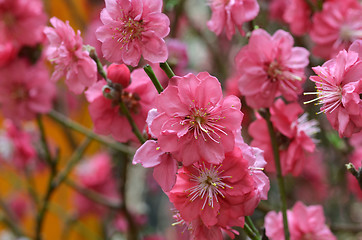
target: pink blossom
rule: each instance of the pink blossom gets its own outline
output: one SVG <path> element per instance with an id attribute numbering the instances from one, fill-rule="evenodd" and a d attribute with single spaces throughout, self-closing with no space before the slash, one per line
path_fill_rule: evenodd
<path id="1" fill-rule="evenodd" d="M 329 193 L 329 187 L 327 179 L 327 170 L 325 162 L 322 155 L 320 151 L 316 151 L 311 154 L 306 154 L 306 157 L 303 162 L 303 166 L 302 171 L 300 175 L 296 180 L 296 184 L 298 187 L 294 189 L 295 198 L 308 203 L 323 202 L 328 197 Z"/>
<path id="2" fill-rule="evenodd" d="M 244 204 L 254 196 L 254 185 L 253 180 L 248 171 L 248 161 L 243 158 L 242 153 L 237 147 L 234 151 L 227 153 L 222 164 L 218 165 L 210 164 L 204 159 L 189 166 L 185 166 L 178 171 L 176 184 L 168 194 L 170 200 L 179 211 L 182 218 L 187 224 L 199 218 L 206 227 L 219 226 L 226 228 L 229 226 L 243 226 L 244 223 L 243 218 L 246 213 L 244 210 Z"/>
<path id="3" fill-rule="evenodd" d="M 133 133 L 130 125 L 125 116 L 120 111 L 118 104 L 120 99 L 111 100 L 103 96 L 102 88 L 107 85 L 105 81 L 101 80 L 88 89 L 85 94 L 89 103 L 90 101 L 89 110 L 94 126 L 94 131 L 99 134 L 106 135 L 112 135 L 115 140 L 122 142 L 133 141 L 137 141 L 137 139 Z M 131 84 L 126 88 L 124 88 L 120 96 L 122 100 L 128 108 L 136 124 L 141 131 L 144 129 L 148 111 L 152 108 L 155 99 L 157 95 L 157 91 L 143 69 L 136 69 L 131 74 Z"/>
<path id="4" fill-rule="evenodd" d="M 323 58 L 328 59 L 337 55 L 340 50 L 347 49 L 352 42 L 358 39 L 362 39 L 362 7 L 358 0 L 348 0 L 346 1 L 328 1 L 323 4 L 323 9 L 321 12 L 317 12 L 313 17 L 313 24 L 310 33 L 312 41 L 316 44 L 313 50 L 314 54 Z"/>
<path id="5" fill-rule="evenodd" d="M 362 101 L 359 96 L 362 92 L 362 57 L 358 55 L 358 53 L 350 50 L 348 51 L 342 50 L 336 57 L 326 62 L 321 66 L 314 67 L 313 70 L 318 76 L 311 76 L 310 80 L 316 83 L 317 92 L 305 93 L 306 94 L 316 94 L 318 97 L 305 103 L 317 101 L 321 104 L 320 113 L 322 112 L 326 113 L 326 115 L 333 128 L 338 131 L 340 136 L 350 137 L 354 133 L 362 130 Z"/>
<path id="6" fill-rule="evenodd" d="M 240 134 L 237 138 L 237 145 L 242 152 L 243 158 L 248 161 L 248 166 L 249 175 L 252 177 L 254 185 L 254 196 L 244 204 L 245 215 L 250 216 L 253 214 L 254 210 L 258 205 L 261 200 L 268 200 L 268 192 L 270 188 L 270 183 L 268 178 L 263 171 L 267 163 L 264 159 L 262 150 L 258 148 L 254 147 L 250 147 L 249 145 L 244 142 Z"/>
<path id="7" fill-rule="evenodd" d="M 86 87 L 93 85 L 97 79 L 97 69 L 96 64 L 90 57 L 88 51 L 83 48 L 83 41 L 80 35 L 79 29 L 76 35 L 74 31 L 70 26 L 68 21 L 65 23 L 55 17 L 54 17 L 49 20 L 54 27 L 46 27 L 43 32 L 46 34 L 50 44 L 46 49 L 46 53 L 48 60 L 55 64 L 55 70 L 52 75 L 52 80 L 58 80 L 63 76 L 65 76 L 65 82 L 70 90 L 75 93 L 78 94 L 82 93 Z"/>
<path id="8" fill-rule="evenodd" d="M 305 79 L 304 69 L 308 64 L 308 59 L 309 53 L 306 49 L 299 47 L 293 47 L 294 42 L 292 36 L 288 33 L 282 30 L 278 30 L 272 37 L 265 30 L 257 29 L 252 32 L 248 45 L 244 46 L 235 58 L 236 67 L 239 73 L 239 90 L 246 98 L 248 105 L 254 108 L 270 107 L 276 97 L 281 95 L 290 101 L 296 100 L 299 93 L 302 93 L 302 85 Z"/>
<path id="9" fill-rule="evenodd" d="M 218 240 L 222 240 L 226 234 L 232 239 L 234 239 L 235 235 L 239 235 L 239 233 L 235 230 L 228 226 L 226 227 L 221 226 L 217 224 L 213 226 L 207 226 L 202 222 L 203 221 L 199 218 L 189 223 L 185 223 L 191 235 L 190 239 L 193 240 L 211 240 L 209 239 Z"/>
<path id="10" fill-rule="evenodd" d="M 280 22 L 284 22 L 285 21 L 283 18 L 285 11 L 288 5 L 288 0 L 270 0 L 269 3 L 269 17 L 274 20 L 276 20 Z"/>
<path id="11" fill-rule="evenodd" d="M 16 56 L 18 50 L 14 46 L 12 42 L 0 42 L 0 67 L 3 67 L 10 63 Z"/>
<path id="12" fill-rule="evenodd" d="M 23 220 L 26 216 L 27 212 L 31 209 L 30 200 L 28 196 L 23 193 L 18 193 L 14 195 L 9 199 L 9 208 L 16 221 L 19 222 Z"/>
<path id="13" fill-rule="evenodd" d="M 3 149 L 1 154 L 3 159 L 4 160 L 17 168 L 17 169 L 24 170 L 32 165 L 34 165 L 36 156 L 36 150 L 32 144 L 32 140 L 31 135 L 23 130 L 13 122 L 11 120 L 7 119 L 3 122 L 6 132 L 1 143 L 4 149 Z"/>
<path id="14" fill-rule="evenodd" d="M 234 96 L 230 96 L 223 98 L 220 84 L 216 78 L 211 76 L 208 73 L 204 72 L 197 75 L 189 74 L 183 77 L 175 77 L 171 79 L 169 85 L 156 99 L 156 106 L 158 114 L 149 126 L 150 130 L 158 139 L 158 143 L 163 151 L 172 153 L 177 160 L 181 161 L 187 166 L 202 159 L 214 164 L 220 164 L 224 158 L 225 153 L 233 150 L 235 141 L 234 132 L 240 128 L 242 117 L 240 100 Z"/>
<path id="15" fill-rule="evenodd" d="M 92 46 L 95 50 L 99 59 L 103 62 L 106 60 L 103 57 L 102 51 L 101 49 L 102 43 L 97 39 L 96 34 L 96 30 L 103 25 L 101 20 L 100 19 L 100 15 L 101 9 L 97 9 L 96 12 L 88 24 L 86 29 L 84 33 L 83 42 L 84 44 Z"/>
<path id="16" fill-rule="evenodd" d="M 178 76 L 182 76 L 188 73 L 187 68 L 189 61 L 188 59 L 187 48 L 186 44 L 176 39 L 170 39 L 166 40 L 166 42 L 167 47 L 168 51 L 168 57 L 167 61 L 170 66 L 175 74 Z M 158 63 L 149 63 L 149 64 L 152 68 L 157 78 L 163 87 L 166 88 L 169 82 L 169 78 L 164 71 L 163 71 Z"/>
<path id="17" fill-rule="evenodd" d="M 308 120 L 307 114 L 299 115 L 304 112 L 297 102 L 286 104 L 279 98 L 270 109 L 271 116 L 271 120 L 276 131 L 278 142 L 279 140 L 280 160 L 281 162 L 283 175 L 291 173 L 295 176 L 299 175 L 302 170 L 306 153 L 310 153 L 314 151 L 315 147 L 314 139 L 312 138 L 315 133 L 319 131 L 316 120 Z M 269 133 L 267 128 L 266 121 L 259 116 L 257 120 L 252 123 L 249 128 L 249 133 L 253 138 L 251 145 L 260 148 L 264 150 L 264 157 L 268 163 L 267 170 L 273 172 L 275 171 L 274 164 L 274 160 Z"/>
<path id="18" fill-rule="evenodd" d="M 42 32 L 46 22 L 46 17 L 45 13 L 43 9 L 43 5 L 41 0 L 2 0 L 0 3 L 0 42 L 10 42 L 15 45 L 13 47 L 19 48 L 24 45 L 34 46 L 36 43 L 42 42 L 43 36 Z"/>
<path id="19" fill-rule="evenodd" d="M 309 5 L 308 4 L 305 0 L 291 0 L 287 5 L 286 3 L 286 8 L 282 18 L 286 21 L 285 22 L 289 24 L 290 29 L 292 33 L 298 36 L 302 35 L 306 33 L 310 30 L 312 24 L 310 19 L 312 14 L 312 10 L 311 10 Z M 314 2 L 316 1 L 311 1 Z"/>
<path id="20" fill-rule="evenodd" d="M 210 6 L 212 11 L 212 15 L 211 19 L 207 23 L 209 29 L 219 36 L 225 29 L 226 37 L 230 40 L 235 33 L 235 26 L 239 31 L 243 35 L 245 34 L 241 26 L 246 22 L 253 20 L 259 12 L 259 6 L 256 0 L 212 0 Z"/>
<path id="21" fill-rule="evenodd" d="M 19 59 L 13 62 L 5 68 L 0 68 L 0 99 L 1 109 L 4 116 L 15 121 L 24 120 L 30 120 L 34 119 L 36 114 L 48 112 L 52 106 L 52 102 L 55 96 L 55 85 L 49 80 L 48 71 L 41 61 L 34 65 L 30 64 L 24 60 Z"/>
<path id="22" fill-rule="evenodd" d="M 148 140 L 137 150 L 134 156 L 133 160 L 133 164 L 141 163 L 143 167 L 147 168 L 154 167 L 153 175 L 155 179 L 162 189 L 166 192 L 170 191 L 174 185 L 176 181 L 176 175 L 178 167 L 177 161 L 173 158 L 171 154 L 166 152 L 163 152 L 156 141 L 152 140 Z"/>
<path id="23" fill-rule="evenodd" d="M 322 206 L 318 205 L 315 205 L 307 207 L 302 202 L 297 202 L 294 206 L 292 210 L 287 211 L 290 235 L 290 239 L 293 240 L 316 239 L 321 240 L 335 240 L 337 239 L 332 233 L 325 223 L 325 219 Z M 282 214 L 272 211 L 267 214 L 265 218 L 265 224 L 266 234 L 270 240 L 284 240 Z"/>
<path id="24" fill-rule="evenodd" d="M 118 194 L 115 181 L 112 176 L 112 172 L 111 161 L 110 156 L 106 153 L 100 153 L 88 159 L 79 165 L 76 170 L 76 174 L 77 182 L 81 187 L 89 189 L 103 195 L 111 201 L 118 201 Z M 102 214 L 105 212 L 105 208 L 97 204 L 86 197 L 80 194 L 76 194 L 75 199 L 75 206 L 77 211 L 80 215 L 84 215 L 90 213 L 98 214 Z"/>
<path id="25" fill-rule="evenodd" d="M 355 167 L 357 169 L 361 168 L 362 166 L 362 158 L 361 160 L 362 152 L 362 132 L 358 132 L 360 133 L 353 134 L 350 139 L 349 138 L 351 144 L 354 148 L 353 152 L 350 155 L 348 159 Z M 347 172 L 348 187 L 351 192 L 360 200 L 362 200 L 362 191 L 358 182 L 355 176 L 354 177 L 351 173 Z"/>
<path id="26" fill-rule="evenodd" d="M 96 33 L 97 38 L 102 42 L 102 49 L 104 57 L 109 61 L 117 63 L 124 63 L 128 65 L 137 66 L 141 56 L 146 60 L 153 62 L 163 62 L 167 60 L 167 48 L 163 38 L 167 36 L 169 32 L 169 19 L 165 14 L 161 13 L 162 5 L 162 0 L 105 0 L 106 8 L 101 11 L 101 19 L 104 25 L 99 28 Z"/>

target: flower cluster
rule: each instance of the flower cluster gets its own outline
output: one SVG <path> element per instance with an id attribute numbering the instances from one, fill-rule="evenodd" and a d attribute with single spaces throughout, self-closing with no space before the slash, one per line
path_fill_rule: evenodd
<path id="1" fill-rule="evenodd" d="M 297 202 L 294 206 L 292 210 L 288 210 L 287 214 L 288 214 L 289 227 L 291 239 L 296 240 L 312 239 L 329 240 L 336 240 L 337 238 L 331 233 L 330 229 L 326 226 L 324 217 L 323 208 L 319 205 L 312 206 L 306 207 L 302 202 Z M 284 240 L 285 238 L 283 233 L 282 214 L 272 211 L 267 214 L 265 218 L 265 224 L 266 234 L 270 240 Z"/>
<path id="2" fill-rule="evenodd" d="M 321 66 L 314 67 L 313 70 L 318 76 L 311 76 L 310 80 L 316 83 L 317 92 L 309 92 L 304 94 L 316 94 L 317 98 L 308 102 L 317 101 L 322 105 L 319 111 L 325 113 L 333 128 L 338 130 L 340 136 L 350 137 L 354 133 L 362 131 L 362 99 L 359 97 L 362 92 L 362 40 L 358 40 L 352 44 L 348 51 L 343 50 L 334 58 L 326 62 Z"/>
<path id="3" fill-rule="evenodd" d="M 145 168 L 154 167 L 154 176 L 156 180 L 167 194 L 179 213 L 179 220 L 190 228 L 194 239 L 207 239 L 210 233 L 204 229 L 214 228 L 213 232 L 218 236 L 222 236 L 220 232 L 228 229 L 232 226 L 244 226 L 244 216 L 251 215 L 261 199 L 266 199 L 269 188 L 269 180 L 262 171 L 265 163 L 260 150 L 250 147 L 241 140 L 240 127 L 243 115 L 240 110 L 241 106 L 240 101 L 234 96 L 223 97 L 219 80 L 205 72 L 196 75 L 190 74 L 183 77 L 173 77 L 170 81 L 168 86 L 156 99 L 156 109 L 150 111 L 147 121 L 150 135 L 156 140 L 149 140 L 137 150 L 132 163 L 141 163 Z M 179 164 L 183 164 L 182 168 L 178 169 Z"/>
<path id="4" fill-rule="evenodd" d="M 283 174 L 291 173 L 296 176 L 300 174 L 304 165 L 304 160 L 306 159 L 307 153 L 314 153 L 316 139 L 313 139 L 315 133 L 319 132 L 316 120 L 308 120 L 308 113 L 303 113 L 303 109 L 295 102 L 286 104 L 279 98 L 270 109 L 271 117 L 271 121 L 276 132 L 279 145 L 279 150 Z M 270 137 L 269 137 L 267 124 L 265 120 L 259 116 L 256 121 L 252 122 L 249 128 L 249 133 L 253 138 L 251 145 L 258 147 L 264 150 L 264 156 L 268 163 L 267 168 L 268 171 L 275 172 L 275 167 L 272 147 Z"/>

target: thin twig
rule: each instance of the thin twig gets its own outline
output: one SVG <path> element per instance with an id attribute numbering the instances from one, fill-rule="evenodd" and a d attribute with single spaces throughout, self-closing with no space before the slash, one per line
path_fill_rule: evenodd
<path id="1" fill-rule="evenodd" d="M 286 196 L 284 180 L 282 173 L 280 160 L 279 149 L 279 148 L 276 136 L 273 125 L 270 119 L 271 115 L 269 109 L 264 110 L 266 111 L 259 111 L 260 115 L 266 120 L 270 137 L 272 147 L 273 151 L 275 165 L 277 173 L 277 177 L 280 195 L 280 199 L 282 204 L 282 210 L 283 220 L 284 232 L 285 240 L 289 240 L 290 236 L 289 235 L 289 231 L 287 215 L 287 211 Z"/>
<path id="2" fill-rule="evenodd" d="M 135 151 L 134 148 L 130 147 L 114 141 L 112 141 L 93 132 L 89 129 L 70 119 L 60 113 L 53 110 L 51 110 L 48 114 L 49 118 L 50 117 L 57 122 L 70 128 L 76 131 L 101 143 L 114 149 L 128 154 L 133 155 Z"/>
<path id="3" fill-rule="evenodd" d="M 44 199 L 42 207 L 39 211 L 36 219 L 35 240 L 41 240 L 41 233 L 44 221 L 45 215 L 47 211 L 50 199 L 56 189 L 66 178 L 72 169 L 82 156 L 90 142 L 88 137 L 77 149 L 73 154 L 68 162 L 68 163 L 64 170 L 57 176 L 56 164 L 51 170 L 47 189 Z M 58 160 L 53 162 L 58 163 Z"/>
<path id="4" fill-rule="evenodd" d="M 120 202 L 112 199 L 110 199 L 94 191 L 83 187 L 77 184 L 73 181 L 69 179 L 65 179 L 65 184 L 72 188 L 76 191 L 84 196 L 89 199 L 99 204 L 115 210 L 119 210 L 121 207 L 122 206 Z"/>
<path id="5" fill-rule="evenodd" d="M 45 155 L 45 159 L 48 165 L 51 167 L 54 165 L 50 152 L 46 139 L 46 136 L 44 126 L 41 115 L 37 115 L 36 117 L 37 123 L 41 136 L 40 135 L 41 139 L 42 148 L 44 149 Z"/>

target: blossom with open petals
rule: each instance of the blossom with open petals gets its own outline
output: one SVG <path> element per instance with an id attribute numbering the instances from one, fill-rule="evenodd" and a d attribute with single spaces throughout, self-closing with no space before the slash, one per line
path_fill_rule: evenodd
<path id="1" fill-rule="evenodd" d="M 112 176 L 112 164 L 110 156 L 106 153 L 99 153 L 90 158 L 85 160 L 78 165 L 76 169 L 76 177 L 77 181 L 81 187 L 94 191 L 102 195 L 110 201 L 117 202 L 119 200 L 116 183 L 115 179 Z M 81 194 L 76 194 L 74 199 L 77 212 L 81 215 L 92 213 L 102 215 L 106 210 L 106 208 L 94 202 L 85 196 Z"/>
<path id="2" fill-rule="evenodd" d="M 56 90 L 54 83 L 49 80 L 49 73 L 43 62 L 39 61 L 37 64 L 33 65 L 24 60 L 20 59 L 13 62 L 5 67 L 0 69 L 0 98 L 1 110 L 4 116 L 15 121 L 24 120 L 33 120 L 38 113 L 47 113 L 52 108 L 52 102 L 55 97 Z"/>
<path id="3" fill-rule="evenodd" d="M 184 165 L 189 165 L 202 159 L 214 164 L 219 164 L 223 161 L 225 153 L 233 150 L 235 142 L 234 132 L 240 128 L 241 122 L 243 115 L 240 110 L 241 106 L 240 100 L 234 96 L 230 96 L 223 98 L 221 87 L 219 82 L 216 78 L 211 76 L 206 72 L 202 72 L 197 75 L 189 74 L 183 77 L 175 77 L 171 79 L 169 85 L 156 99 L 156 106 L 158 114 L 149 125 L 150 130 L 158 139 L 158 143 L 164 152 L 171 152 L 177 160 L 182 161 Z"/>
<path id="4" fill-rule="evenodd" d="M 354 133 L 358 132 L 362 130 L 362 102 L 360 95 L 362 92 L 362 67 L 361 44 L 362 40 L 357 40 L 351 47 L 349 51 L 343 50 L 334 58 L 324 63 L 323 65 L 312 68 L 317 75 L 318 76 L 311 76 L 310 80 L 316 83 L 317 92 L 307 92 L 305 95 L 314 94 L 318 97 L 305 103 L 317 101 L 322 105 L 319 111 L 325 113 L 329 121 L 334 129 L 338 130 L 340 136 L 350 137 Z"/>
<path id="5" fill-rule="evenodd" d="M 222 226 L 243 226 L 246 213 L 244 204 L 254 196 L 254 182 L 248 171 L 248 161 L 243 158 L 241 150 L 236 148 L 231 152 L 226 154 L 223 163 L 216 165 L 208 163 L 206 159 L 196 162 L 189 166 L 185 166 L 178 171 L 176 184 L 168 194 L 170 200 L 179 211 L 183 220 L 189 223 L 200 218 L 202 222 L 205 226 L 210 227 L 217 225 Z"/>
<path id="6" fill-rule="evenodd" d="M 153 62 L 163 62 L 167 60 L 168 54 L 166 45 L 163 38 L 167 36 L 169 32 L 169 19 L 165 14 L 161 13 L 162 5 L 162 0 L 105 0 L 106 7 L 101 11 L 101 19 L 104 25 L 98 28 L 96 34 L 97 38 L 102 42 L 102 49 L 104 57 L 109 61 L 117 63 L 124 63 L 128 65 L 137 66 L 141 56 L 146 60 Z"/>
<path id="7" fill-rule="evenodd" d="M 322 206 L 318 205 L 311 206 L 307 207 L 302 202 L 297 202 L 294 206 L 292 210 L 287 210 L 288 221 L 289 225 L 290 237 L 293 240 L 318 239 L 319 240 L 335 240 L 337 239 L 332 233 L 325 223 L 325 219 Z M 266 215 L 265 220 L 265 224 L 266 234 L 270 240 L 284 240 L 283 227 L 283 221 L 281 212 L 277 213 L 272 211 Z"/>
<path id="8" fill-rule="evenodd" d="M 33 46 L 43 41 L 43 29 L 46 23 L 47 18 L 45 13 L 43 9 L 43 4 L 41 0 L 2 0 L 0 3 L 0 38 L 1 42 L 11 42 L 15 48 L 19 48 L 24 45 Z"/>
<path id="9" fill-rule="evenodd" d="M 326 59 L 336 56 L 340 50 L 348 48 L 352 42 L 358 39 L 362 39 L 362 4 L 357 0 L 347 0 L 345 1 L 328 1 L 323 4 L 323 10 L 314 14 L 312 21 L 312 27 L 310 33 L 312 41 L 316 44 L 312 51 L 316 55 Z"/>
<path id="10" fill-rule="evenodd" d="M 246 22 L 253 20 L 257 16 L 259 12 L 259 6 L 257 0 L 211 0 L 210 6 L 212 11 L 212 15 L 211 19 L 207 23 L 209 29 L 219 35 L 220 35 L 224 30 L 229 41 L 235 33 L 235 29 L 236 27 L 243 36 L 245 34 L 241 26 Z"/>
<path id="11" fill-rule="evenodd" d="M 80 35 L 80 30 L 75 34 L 74 30 L 70 27 L 69 22 L 65 23 L 53 16 L 50 21 L 53 27 L 46 27 L 44 32 L 47 36 L 50 43 L 46 51 L 46 53 L 48 60 L 55 64 L 55 70 L 52 75 L 52 80 L 57 80 L 63 76 L 65 76 L 65 82 L 70 90 L 75 93 L 78 94 L 82 93 L 86 87 L 93 85 L 97 79 L 97 70 L 96 63 L 90 57 L 88 51 L 83 48 L 83 41 Z"/>
<path id="12" fill-rule="evenodd" d="M 302 91 L 302 85 L 305 79 L 304 68 L 308 65 L 308 61 L 309 52 L 305 49 L 301 47 L 293 47 L 294 41 L 292 36 L 288 33 L 282 30 L 278 30 L 272 37 L 264 30 L 258 29 L 253 31 L 249 40 L 249 44 L 243 47 L 235 58 L 236 67 L 239 74 L 239 90 L 246 98 L 247 104 L 254 108 L 271 107 L 275 98 L 281 95 L 290 101 L 296 100 L 298 96 Z"/>
<path id="13" fill-rule="evenodd" d="M 270 109 L 271 116 L 271 120 L 276 131 L 277 138 L 279 142 L 279 149 L 283 175 L 290 173 L 296 176 L 300 174 L 303 168 L 304 160 L 306 157 L 306 153 L 314 152 L 315 148 L 315 141 L 312 136 L 319 131 L 316 120 L 308 120 L 307 114 L 302 114 L 303 110 L 297 102 L 286 104 L 279 98 Z M 249 133 L 253 138 L 251 145 L 260 148 L 264 151 L 264 157 L 268 163 L 266 167 L 268 171 L 275 172 L 275 167 L 273 153 L 269 134 L 266 121 L 258 115 L 258 119 L 250 124 Z"/>

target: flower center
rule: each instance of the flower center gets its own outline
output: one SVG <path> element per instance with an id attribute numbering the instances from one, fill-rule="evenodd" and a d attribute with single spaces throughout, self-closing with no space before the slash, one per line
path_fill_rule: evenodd
<path id="1" fill-rule="evenodd" d="M 14 15 L 10 12 L 5 12 L 3 15 L 3 20 L 5 24 L 5 25 L 10 27 L 15 25 L 16 21 L 16 19 Z"/>
<path id="2" fill-rule="evenodd" d="M 121 23 L 122 21 L 121 27 L 114 28 L 115 32 L 114 31 L 112 39 L 117 39 L 117 42 L 121 43 L 122 45 L 121 49 L 130 42 L 131 42 L 135 39 L 139 39 L 141 38 L 141 34 L 144 30 L 143 24 L 143 20 L 137 21 L 130 17 L 125 17 L 124 19 L 120 19 Z"/>
<path id="3" fill-rule="evenodd" d="M 288 82 L 290 81 L 294 81 L 295 80 L 300 81 L 303 79 L 302 78 L 293 73 L 293 72 L 282 66 L 275 60 L 273 60 L 273 61 L 265 66 L 268 77 L 271 81 L 271 82 L 275 82 L 278 81 L 282 83 L 280 84 L 285 84 L 286 86 L 295 90 L 296 88 Z"/>
<path id="4" fill-rule="evenodd" d="M 222 164 L 217 167 L 211 164 L 210 167 L 206 167 L 205 163 L 197 165 L 192 166 L 198 171 L 198 175 L 191 174 L 191 181 L 196 183 L 196 185 L 186 190 L 189 194 L 188 197 L 191 197 L 190 201 L 193 201 L 199 198 L 201 199 L 205 198 L 202 208 L 203 211 L 207 202 L 210 207 L 214 208 L 214 201 L 219 202 L 218 196 L 225 197 L 221 190 L 227 188 L 234 189 L 223 181 L 228 178 L 232 178 L 232 176 L 222 176 L 223 170 L 220 171 Z"/>
<path id="5" fill-rule="evenodd" d="M 305 234 L 304 236 L 302 236 L 301 240 L 314 240 L 314 238 L 313 234 L 309 233 Z"/>
<path id="6" fill-rule="evenodd" d="M 228 135 L 223 129 L 226 128 L 217 122 L 225 118 L 218 114 L 218 111 L 215 111 L 215 107 L 211 106 L 212 107 L 199 108 L 201 107 L 192 106 L 190 110 L 190 114 L 181 118 L 180 124 L 187 127 L 188 131 L 192 133 L 195 139 L 197 139 L 201 136 L 204 141 L 206 141 L 209 139 L 217 143 L 221 143 L 218 141 L 221 137 L 220 134 Z M 207 104 L 210 105 L 210 103 Z"/>
<path id="7" fill-rule="evenodd" d="M 25 101 L 28 98 L 29 94 L 27 90 L 26 90 L 22 84 L 15 84 L 13 89 L 11 93 L 11 98 L 17 102 Z"/>
<path id="8" fill-rule="evenodd" d="M 129 109 L 131 113 L 138 114 L 140 111 L 141 106 L 139 102 L 140 102 L 140 96 L 136 93 L 130 93 L 123 91 L 121 96 L 122 100 L 125 104 L 128 109 Z"/>
<path id="9" fill-rule="evenodd" d="M 305 92 L 304 95 L 317 95 L 317 98 L 304 102 L 304 104 L 308 104 L 317 101 L 319 102 L 315 105 L 324 105 L 320 108 L 320 112 L 316 113 L 319 114 L 323 112 L 326 113 L 331 113 L 341 105 L 342 101 L 342 90 L 341 86 L 337 86 L 333 84 L 332 84 L 328 81 L 323 81 L 323 78 L 320 82 L 316 82 L 316 86 L 317 92 Z"/>

